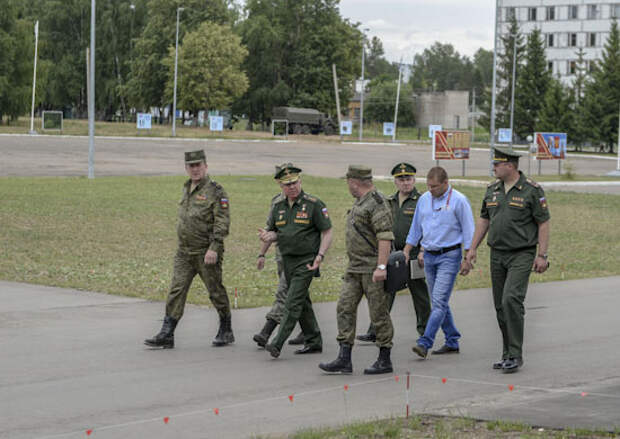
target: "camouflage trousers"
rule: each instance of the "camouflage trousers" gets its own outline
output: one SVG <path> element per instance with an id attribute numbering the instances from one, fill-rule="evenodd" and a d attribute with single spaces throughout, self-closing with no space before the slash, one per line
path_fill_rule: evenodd
<path id="1" fill-rule="evenodd" d="M 337 315 L 338 331 L 337 342 L 354 345 L 358 306 L 364 294 L 367 298 L 371 322 L 376 332 L 376 346 L 381 347 L 392 347 L 393 327 L 388 307 L 388 295 L 384 290 L 384 282 L 372 282 L 372 273 L 346 273 L 337 306 Z"/>
<path id="2" fill-rule="evenodd" d="M 285 306 L 288 290 L 288 283 L 286 279 L 283 262 L 281 259 L 276 259 L 277 265 L 277 271 L 279 279 L 274 302 L 270 310 L 266 315 L 267 319 L 280 323 L 285 310 Z"/>
<path id="3" fill-rule="evenodd" d="M 207 288 L 211 302 L 216 309 L 220 317 L 225 317 L 230 315 L 230 308 L 229 299 L 225 288 L 222 283 L 222 264 L 223 254 L 218 254 L 217 264 L 209 265 L 204 264 L 204 254 L 189 255 L 178 250 L 174 258 L 174 269 L 171 284 L 166 303 L 166 315 L 179 320 L 183 314 L 188 292 L 194 278 L 198 274 Z"/>

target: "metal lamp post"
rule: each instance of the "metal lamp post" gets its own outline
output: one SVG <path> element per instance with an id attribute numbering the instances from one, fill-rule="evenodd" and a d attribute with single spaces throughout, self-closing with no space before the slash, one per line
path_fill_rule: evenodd
<path id="1" fill-rule="evenodd" d="M 35 98 L 36 80 L 37 58 L 38 43 L 39 25 L 38 19 L 35 24 L 34 33 L 35 31 L 35 42 L 34 61 L 33 84 L 32 94 L 31 117 L 30 129 L 29 134 L 37 134 L 34 128 L 34 114 Z"/>
<path id="2" fill-rule="evenodd" d="M 364 108 L 365 76 L 365 33 L 370 29 L 366 28 L 362 30 L 364 36 L 362 42 L 362 63 L 361 88 L 360 111 L 360 116 L 359 137 L 359 141 L 362 141 L 363 135 L 363 112 Z"/>
<path id="3" fill-rule="evenodd" d="M 513 127 L 514 115 L 514 101 L 515 89 L 516 67 L 516 46 L 517 38 L 518 34 L 510 34 L 513 38 L 513 57 L 512 76 L 511 105 L 510 120 L 511 142 L 514 145 L 514 131 Z"/>
<path id="4" fill-rule="evenodd" d="M 490 131 L 489 173 L 491 177 L 493 174 L 493 154 L 495 139 L 495 122 L 496 100 L 497 63 L 497 43 L 499 4 L 499 0 L 496 0 L 495 22 L 494 29 L 494 40 L 493 63 L 492 88 L 491 110 Z"/>
<path id="5" fill-rule="evenodd" d="M 89 76 L 90 90 L 88 106 L 89 120 L 89 148 L 88 171 L 88 179 L 94 179 L 94 157 L 95 151 L 94 136 L 95 128 L 94 124 L 95 110 L 95 34 L 96 0 L 91 0 L 91 35 L 90 48 L 89 65 L 90 63 Z"/>
<path id="6" fill-rule="evenodd" d="M 178 58 L 178 46 L 179 24 L 179 20 L 180 12 L 184 10 L 183 6 L 177 8 L 176 25 L 176 34 L 175 53 L 174 76 L 173 104 L 173 111 L 172 118 L 173 116 L 172 131 L 172 137 L 176 137 L 176 108 L 177 86 Z"/>

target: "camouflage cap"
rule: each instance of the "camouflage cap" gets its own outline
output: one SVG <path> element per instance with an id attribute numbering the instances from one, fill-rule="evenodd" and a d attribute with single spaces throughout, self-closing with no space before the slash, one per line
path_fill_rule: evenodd
<path id="1" fill-rule="evenodd" d="M 302 171 L 301 169 L 295 166 L 289 162 L 276 167 L 276 171 L 274 177 L 277 180 L 281 183 L 287 184 L 288 183 L 293 183 L 299 180 L 299 175 Z"/>
<path id="2" fill-rule="evenodd" d="M 518 162 L 520 154 L 514 151 L 511 147 L 503 146 L 495 146 L 494 149 L 493 163 L 512 162 Z"/>
<path id="3" fill-rule="evenodd" d="M 416 172 L 417 172 L 416 168 L 412 165 L 408 163 L 404 162 L 403 162 L 394 166 L 392 170 L 391 169 L 391 173 L 394 177 L 409 176 L 415 176 Z"/>
<path id="4" fill-rule="evenodd" d="M 198 163 L 203 161 L 206 162 L 206 158 L 204 150 L 195 150 L 197 151 L 193 151 L 185 152 L 185 163 L 187 164 Z"/>
<path id="5" fill-rule="evenodd" d="M 348 170 L 346 174 L 346 178 L 363 179 L 372 179 L 372 170 L 370 167 L 362 165 L 349 165 Z"/>

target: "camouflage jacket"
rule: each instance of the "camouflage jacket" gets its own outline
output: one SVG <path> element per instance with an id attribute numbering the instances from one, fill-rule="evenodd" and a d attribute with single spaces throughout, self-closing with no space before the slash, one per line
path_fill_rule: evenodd
<path id="1" fill-rule="evenodd" d="M 348 213 L 346 227 L 346 246 L 349 262 L 347 268 L 347 273 L 372 273 L 377 266 L 378 240 L 394 240 L 392 215 L 389 204 L 384 195 L 374 189 L 356 201 Z"/>
<path id="2" fill-rule="evenodd" d="M 191 180 L 187 181 L 183 187 L 183 195 L 179 205 L 177 231 L 179 250 L 188 254 L 203 254 L 208 250 L 212 250 L 222 254 L 224 250 L 223 240 L 229 233 L 230 219 L 228 198 L 222 186 L 211 180 L 208 175 L 204 177 L 190 194 Z"/>

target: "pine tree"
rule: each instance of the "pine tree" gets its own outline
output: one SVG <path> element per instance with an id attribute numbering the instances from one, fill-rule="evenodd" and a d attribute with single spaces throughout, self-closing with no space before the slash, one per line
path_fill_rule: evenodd
<path id="1" fill-rule="evenodd" d="M 574 121 L 574 117 L 572 109 L 573 100 L 571 91 L 565 88 L 558 79 L 551 79 L 545 96 L 543 105 L 539 113 L 539 119 L 535 126 L 536 131 L 557 132 L 565 133 L 569 134 Z"/>
<path id="2" fill-rule="evenodd" d="M 575 78 L 571 88 L 573 101 L 572 109 L 573 113 L 573 124 L 567 133 L 569 143 L 574 144 L 576 149 L 580 151 L 584 142 L 587 140 L 589 130 L 586 122 L 584 100 L 584 95 L 586 86 L 589 79 L 587 72 L 583 48 L 578 48 L 577 55 Z"/>
<path id="3" fill-rule="evenodd" d="M 515 94 L 515 131 L 518 136 L 522 138 L 533 134 L 539 119 L 539 114 L 543 105 L 543 100 L 549 86 L 551 78 L 551 74 L 547 69 L 546 59 L 544 49 L 544 45 L 539 28 L 534 30 L 528 35 L 525 53 L 525 64 L 517 78 L 517 86 Z"/>
<path id="4" fill-rule="evenodd" d="M 613 152 L 613 145 L 617 142 L 618 130 L 618 119 L 620 100 L 620 33 L 615 19 L 611 26 L 610 33 L 604 48 L 601 60 L 597 62 L 592 74 L 592 80 L 586 87 L 584 102 L 587 126 L 591 129 L 591 137 L 593 141 Z"/>

